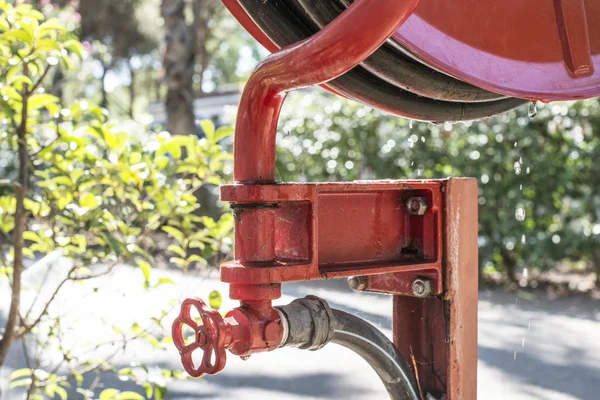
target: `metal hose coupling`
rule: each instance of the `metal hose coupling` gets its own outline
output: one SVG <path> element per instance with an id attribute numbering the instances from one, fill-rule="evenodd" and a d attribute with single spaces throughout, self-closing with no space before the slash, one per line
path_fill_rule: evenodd
<path id="1" fill-rule="evenodd" d="M 335 320 L 333 312 L 326 301 L 316 296 L 309 295 L 303 298 L 294 300 L 288 305 L 275 307 L 282 317 L 282 321 L 284 330 L 284 337 L 282 341 L 281 347 L 293 347 L 310 350 L 319 350 L 332 340 L 335 332 Z"/>

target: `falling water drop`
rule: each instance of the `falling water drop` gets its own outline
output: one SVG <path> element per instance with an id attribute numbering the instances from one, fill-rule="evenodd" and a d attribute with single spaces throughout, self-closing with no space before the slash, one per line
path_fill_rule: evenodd
<path id="1" fill-rule="evenodd" d="M 521 164 L 519 162 L 515 162 L 513 166 L 514 166 L 515 174 L 518 175 L 521 173 Z"/>
<path id="2" fill-rule="evenodd" d="M 526 243 L 526 236 L 523 234 L 521 238 L 521 243 L 524 244 Z"/>
<path id="3" fill-rule="evenodd" d="M 413 120 L 409 120 L 409 128 L 412 129 L 413 127 Z"/>
<path id="4" fill-rule="evenodd" d="M 519 221 L 524 221 L 526 216 L 526 212 L 524 208 L 522 207 L 518 207 L 515 212 L 515 218 Z"/>
<path id="5" fill-rule="evenodd" d="M 531 120 L 535 119 L 537 115 L 537 107 L 536 102 L 531 102 L 529 105 L 528 111 L 528 115 Z"/>

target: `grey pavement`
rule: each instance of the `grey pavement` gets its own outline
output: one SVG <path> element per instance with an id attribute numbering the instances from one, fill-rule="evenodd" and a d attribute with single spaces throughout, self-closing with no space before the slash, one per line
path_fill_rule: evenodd
<path id="1" fill-rule="evenodd" d="M 514 294 L 494 290 L 480 292 L 478 391 L 479 399 L 549 400 L 600 399 L 600 301 L 579 296 L 551 300 L 541 297 L 526 300 Z M 275 352 L 255 355 L 246 361 L 230 356 L 224 371 L 216 376 L 169 383 L 169 399 L 237 399 L 241 400 L 302 399 L 386 399 L 386 394 L 376 375 L 362 359 L 344 348 L 331 344 L 316 352 L 281 348 Z M 82 286 L 76 284 L 67 286 L 51 310 L 52 315 L 61 315 L 69 329 L 65 334 L 65 342 L 82 352 L 89 352 L 92 343 L 116 337 L 112 325 L 129 326 L 135 321 L 143 326 L 148 319 L 168 307 L 169 301 L 194 295 L 206 298 L 210 290 L 220 290 L 226 297 L 227 289 L 214 275 L 203 279 L 168 270 L 153 270 L 153 279 L 170 276 L 178 285 L 164 285 L 148 291 L 143 289 L 141 272 L 133 267 L 122 267 L 113 274 Z M 310 293 L 325 298 L 331 306 L 359 315 L 377 326 L 387 335 L 391 335 L 391 296 L 351 292 L 343 280 L 284 285 L 284 295 L 277 303 L 284 304 Z M 113 359 L 122 368 L 133 363 L 143 363 L 150 366 L 177 367 L 180 363 L 177 353 L 171 345 L 167 351 L 156 351 L 146 342 L 133 345 Z M 24 304 L 34 295 L 36 284 L 43 280 L 51 285 L 66 266 L 57 261 L 52 274 L 46 278 L 42 272 L 45 266 L 29 269 L 26 279 L 32 289 Z M 20 350 L 13 347 L 9 362 L 0 375 L 4 381 L 12 369 L 24 366 Z M 108 374 L 103 381 L 103 385 L 131 390 L 137 388 L 130 382 L 123 382 Z M 7 292 L 0 282 L 0 314 L 8 309 Z M 3 382 L 3 399 L 18 399 L 18 392 L 8 392 Z M 58 354 L 48 351 L 45 357 L 49 363 L 55 360 Z M 225 298 L 223 309 L 234 307 L 236 303 Z M 109 347 L 106 352 L 115 351 Z"/>

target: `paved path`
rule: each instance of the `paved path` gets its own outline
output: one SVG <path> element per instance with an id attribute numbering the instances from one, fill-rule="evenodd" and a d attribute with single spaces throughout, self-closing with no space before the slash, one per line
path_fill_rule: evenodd
<path id="1" fill-rule="evenodd" d="M 595 400 L 600 398 L 600 302 L 580 297 L 555 300 L 526 300 L 498 291 L 484 291 L 480 294 L 479 345 L 479 398 L 485 400 L 561 400 L 582 399 Z M 173 383 L 169 388 L 169 399 L 227 399 L 231 400 L 310 399 L 385 399 L 386 395 L 377 377 L 360 358 L 347 350 L 332 344 L 320 351 L 313 352 L 291 349 L 281 349 L 272 353 L 256 355 L 245 361 L 229 356 L 227 367 L 221 374 L 200 380 L 189 380 Z M 122 268 L 115 274 L 87 287 L 70 286 L 58 300 L 53 310 L 67 319 L 72 330 L 67 334 L 69 340 L 84 347 L 87 342 L 107 339 L 113 334 L 110 324 L 131 325 L 132 321 L 144 322 L 167 304 L 170 299 L 194 295 L 205 297 L 209 291 L 217 289 L 227 294 L 226 286 L 214 279 L 185 278 L 173 271 L 153 271 L 153 276 L 168 276 L 178 281 L 178 285 L 164 285 L 155 290 L 145 291 L 141 288 L 141 273 L 133 268 Z M 328 300 L 331 306 L 357 314 L 375 324 L 387 334 L 391 336 L 391 298 L 383 295 L 352 293 L 342 281 L 322 282 L 285 285 L 281 305 L 307 294 L 315 294 Z M 148 344 L 143 343 L 132 347 L 116 360 L 123 367 L 135 362 L 158 366 L 177 366 L 180 362 L 174 349 L 164 352 L 153 351 Z M 22 360 L 17 349 L 13 349 L 10 366 L 2 371 L 3 378 L 13 368 L 21 366 Z M 111 387 L 136 388 L 129 383 L 107 378 L 105 384 Z M 0 283 L 0 313 L 7 308 L 6 291 Z M 27 278 L 32 284 L 44 275 L 30 270 Z M 234 302 L 226 300 L 223 308 L 235 306 Z M 7 395 L 2 398 L 12 400 L 15 395 Z"/>

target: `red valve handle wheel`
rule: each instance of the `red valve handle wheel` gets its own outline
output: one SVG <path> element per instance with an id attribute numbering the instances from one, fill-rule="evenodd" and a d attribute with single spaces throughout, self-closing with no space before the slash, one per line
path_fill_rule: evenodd
<path id="1" fill-rule="evenodd" d="M 217 310 L 212 309 L 208 306 L 199 298 L 188 298 L 182 303 L 179 316 L 175 319 L 172 325 L 172 336 L 174 343 L 180 354 L 182 363 L 184 368 L 189 375 L 195 377 L 201 377 L 207 374 L 215 374 L 219 372 L 224 368 L 226 361 L 224 322 L 222 317 Z M 194 339 L 191 343 L 186 343 L 183 333 L 183 325 L 187 325 L 194 330 Z M 202 360 L 199 366 L 195 367 L 192 357 L 193 352 L 198 349 L 203 350 Z M 202 321 L 201 325 L 194 321 L 190 314 L 192 307 L 195 307 L 199 313 Z"/>

